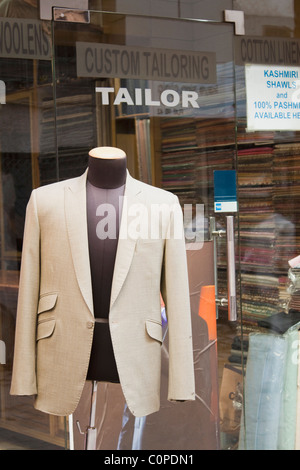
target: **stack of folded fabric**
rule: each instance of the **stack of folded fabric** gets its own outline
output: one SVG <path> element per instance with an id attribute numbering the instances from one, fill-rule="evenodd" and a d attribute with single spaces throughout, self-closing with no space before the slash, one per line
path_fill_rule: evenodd
<path id="1" fill-rule="evenodd" d="M 297 290 L 296 292 L 291 295 L 291 298 L 289 304 L 289 312 L 293 311 L 300 312 L 300 290 Z"/>
<path id="2" fill-rule="evenodd" d="M 300 310 L 289 310 L 288 314 L 283 311 L 258 321 L 258 326 L 266 328 L 275 333 L 284 334 L 288 329 L 292 327 L 296 324 L 300 322 Z"/>
<path id="3" fill-rule="evenodd" d="M 300 202 L 300 181 L 299 177 L 300 159 L 300 143 L 286 143 L 284 144 L 279 144 L 274 147 L 273 160 L 274 200 L 274 209 L 276 214 L 280 215 L 281 223 L 276 226 L 276 241 L 275 245 L 276 251 L 274 261 L 277 271 L 285 273 L 288 260 L 294 256 L 298 249 L 300 241 L 299 238 Z"/>
<path id="4" fill-rule="evenodd" d="M 235 336 L 231 345 L 231 353 L 228 359 L 230 363 L 241 365 L 246 363 L 247 359 L 248 347 L 248 343 L 249 345 L 248 339 L 241 338 L 241 336 Z"/>
<path id="5" fill-rule="evenodd" d="M 197 156 L 196 149 L 196 128 L 194 119 L 184 118 L 173 118 L 175 119 L 164 118 L 161 124 L 161 151 L 162 187 L 167 190 L 174 192 L 179 197 L 181 204 L 193 203 L 195 199 L 196 175 L 195 168 Z"/>

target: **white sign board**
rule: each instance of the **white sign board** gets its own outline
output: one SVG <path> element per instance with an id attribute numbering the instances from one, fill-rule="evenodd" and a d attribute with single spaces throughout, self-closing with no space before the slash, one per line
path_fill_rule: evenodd
<path id="1" fill-rule="evenodd" d="M 247 108 L 247 131 L 275 130 L 274 131 L 300 130 L 300 67 L 286 66 L 254 65 L 245 65 L 246 90 Z"/>

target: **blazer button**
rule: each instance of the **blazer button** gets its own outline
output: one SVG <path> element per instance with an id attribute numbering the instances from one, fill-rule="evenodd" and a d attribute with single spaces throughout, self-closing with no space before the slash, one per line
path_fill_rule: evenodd
<path id="1" fill-rule="evenodd" d="M 92 329 L 94 327 L 94 323 L 90 321 L 87 322 L 87 327 L 88 329 Z"/>

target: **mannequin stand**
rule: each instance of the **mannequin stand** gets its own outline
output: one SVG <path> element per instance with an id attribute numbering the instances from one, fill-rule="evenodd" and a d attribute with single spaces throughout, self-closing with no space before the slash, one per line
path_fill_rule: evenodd
<path id="1" fill-rule="evenodd" d="M 89 157 L 86 192 L 87 196 L 87 211 L 89 247 L 95 323 L 94 337 L 91 352 L 91 358 L 87 375 L 87 380 L 92 380 L 92 391 L 89 424 L 85 431 L 81 431 L 80 422 L 76 423 L 80 434 L 85 436 L 84 450 L 96 450 L 97 446 L 96 412 L 97 392 L 98 382 L 95 378 L 102 382 L 118 382 L 118 376 L 110 336 L 108 321 L 111 289 L 117 244 L 117 237 L 101 240 L 97 233 L 97 208 L 99 204 L 108 203 L 112 204 L 116 210 L 116 218 L 110 221 L 115 225 L 119 219 L 118 209 L 120 210 L 119 199 L 123 196 L 127 174 L 126 155 L 123 150 L 112 147 L 100 147 L 90 150 Z M 106 362 L 105 366 L 99 361 L 99 357 L 109 358 Z M 105 264 L 105 273 L 101 268 Z M 97 427 L 101 429 L 101 424 Z"/>
<path id="2" fill-rule="evenodd" d="M 95 426 L 96 411 L 97 395 L 97 389 L 98 383 L 97 381 L 93 381 L 91 400 L 91 405 L 89 425 L 84 433 L 81 429 L 79 421 L 76 422 L 77 427 L 81 435 L 85 434 L 84 450 L 96 450 L 97 436 L 97 429 Z"/>

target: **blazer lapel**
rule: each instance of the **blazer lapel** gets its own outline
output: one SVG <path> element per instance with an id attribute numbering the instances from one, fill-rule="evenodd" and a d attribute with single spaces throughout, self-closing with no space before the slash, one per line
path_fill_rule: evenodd
<path id="1" fill-rule="evenodd" d="M 86 182 L 87 170 L 83 175 L 76 179 L 70 180 L 70 184 L 65 189 L 65 212 L 67 227 L 74 267 L 79 287 L 87 305 L 92 315 L 94 315 L 93 310 L 93 301 L 91 279 L 87 225 L 86 200 Z"/>
<path id="2" fill-rule="evenodd" d="M 138 239 L 130 234 L 130 209 L 136 204 L 140 204 L 140 200 L 139 196 L 141 192 L 140 187 L 135 179 L 133 179 L 127 171 L 127 175 L 124 196 L 118 243 L 115 264 L 111 295 L 110 307 L 112 307 L 120 292 L 130 268 L 134 253 L 137 240 Z"/>

